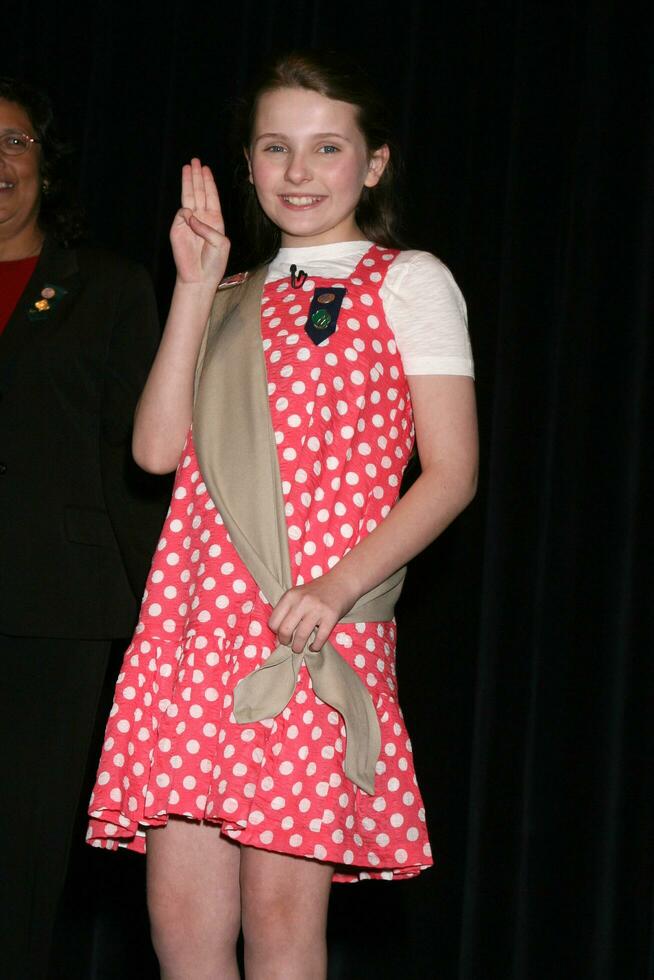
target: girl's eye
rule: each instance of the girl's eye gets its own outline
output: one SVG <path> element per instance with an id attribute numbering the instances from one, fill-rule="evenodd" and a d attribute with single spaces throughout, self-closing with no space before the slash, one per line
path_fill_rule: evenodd
<path id="1" fill-rule="evenodd" d="M 320 151 L 327 154 L 331 154 L 339 152 L 339 147 L 331 144 L 327 144 L 320 147 Z"/>
<path id="2" fill-rule="evenodd" d="M 285 147 L 281 145 L 277 144 L 273 144 L 266 147 L 265 150 L 267 152 L 277 153 L 285 151 Z"/>

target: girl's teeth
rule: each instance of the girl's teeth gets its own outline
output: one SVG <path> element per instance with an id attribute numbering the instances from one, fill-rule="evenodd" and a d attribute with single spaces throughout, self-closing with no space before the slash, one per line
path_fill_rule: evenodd
<path id="1" fill-rule="evenodd" d="M 298 206 L 304 206 L 309 205 L 316 202 L 319 198 L 309 197 L 293 197 L 287 196 L 286 200 L 293 205 Z"/>

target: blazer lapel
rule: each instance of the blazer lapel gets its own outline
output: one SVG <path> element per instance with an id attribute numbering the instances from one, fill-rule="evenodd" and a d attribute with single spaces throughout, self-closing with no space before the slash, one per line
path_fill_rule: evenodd
<path id="1" fill-rule="evenodd" d="M 11 367 L 16 357 L 32 344 L 54 329 L 80 287 L 76 251 L 64 249 L 51 239 L 46 238 L 38 263 L 21 297 L 0 338 L 0 379 L 6 383 L 11 379 Z M 43 299 L 42 291 L 48 287 L 54 290 L 55 296 L 48 300 L 48 309 L 37 310 L 36 304 Z"/>

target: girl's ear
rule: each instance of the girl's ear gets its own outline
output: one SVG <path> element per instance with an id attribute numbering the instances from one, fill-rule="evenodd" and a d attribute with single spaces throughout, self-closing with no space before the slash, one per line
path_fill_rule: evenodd
<path id="1" fill-rule="evenodd" d="M 248 151 L 246 147 L 243 147 L 243 151 L 248 165 L 249 182 L 253 184 L 254 183 L 253 179 L 252 170 L 251 160 Z"/>
<path id="2" fill-rule="evenodd" d="M 364 182 L 364 186 L 373 187 L 378 183 L 387 165 L 390 158 L 390 151 L 388 145 L 384 144 L 372 153 L 369 160 L 368 173 Z"/>

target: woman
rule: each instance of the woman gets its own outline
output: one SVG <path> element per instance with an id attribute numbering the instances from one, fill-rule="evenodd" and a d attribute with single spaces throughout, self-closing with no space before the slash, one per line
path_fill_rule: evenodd
<path id="1" fill-rule="evenodd" d="M 4 670 L 0 716 L 3 802 L 0 830 L 3 976 L 45 977 L 55 914 L 64 879 L 96 711 L 112 640 L 130 635 L 162 512 L 160 494 L 145 486 L 129 456 L 132 414 L 159 338 L 153 287 L 143 269 L 109 252 L 76 246 L 80 223 L 67 201 L 63 172 L 67 152 L 56 136 L 49 99 L 26 84 L 0 77 L 0 566 L 0 648 Z"/>

